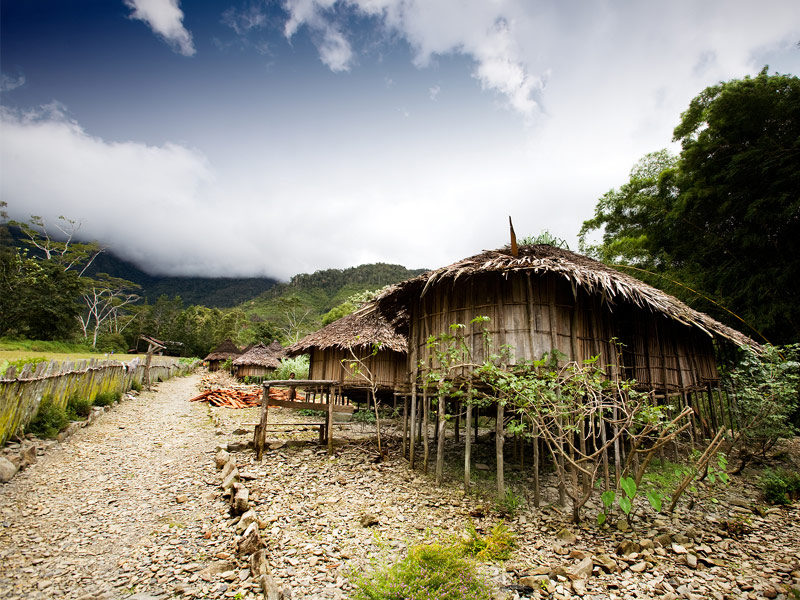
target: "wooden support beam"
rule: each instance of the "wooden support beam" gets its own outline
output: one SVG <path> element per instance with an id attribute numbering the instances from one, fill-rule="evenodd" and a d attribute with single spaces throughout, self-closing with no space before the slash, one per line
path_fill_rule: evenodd
<path id="1" fill-rule="evenodd" d="M 342 406 L 336 407 L 334 405 L 334 386 L 331 384 L 328 388 L 328 402 L 326 422 L 327 438 L 327 447 L 328 455 L 333 455 L 333 437 L 332 433 L 333 417 L 334 408 L 343 408 Z"/>
<path id="2" fill-rule="evenodd" d="M 268 413 L 270 402 L 269 392 L 270 388 L 270 384 L 264 384 L 263 389 L 263 397 L 261 407 L 259 424 L 255 427 L 254 440 L 254 450 L 256 454 L 256 458 L 260 461 L 262 459 L 266 436 L 266 432 L 268 420 Z"/>
<path id="3" fill-rule="evenodd" d="M 438 397 L 438 422 L 437 431 L 438 435 L 437 444 L 436 473 L 436 485 L 440 486 L 443 480 L 444 449 L 446 420 L 445 407 L 446 400 L 443 392 L 439 390 Z"/>
<path id="4" fill-rule="evenodd" d="M 412 380 L 411 408 L 410 425 L 410 442 L 409 458 L 410 468 L 414 469 L 415 461 L 416 428 L 417 395 L 417 387 L 416 380 Z"/>
<path id="5" fill-rule="evenodd" d="M 472 414 L 473 410 L 472 403 L 472 389 L 470 385 L 468 392 L 465 421 L 465 447 L 464 470 L 464 486 L 465 492 L 468 492 L 470 488 L 471 474 L 471 434 Z"/>
<path id="6" fill-rule="evenodd" d="M 497 405 L 496 432 L 496 456 L 497 478 L 497 491 L 498 499 L 503 499 L 505 495 L 504 478 L 504 459 L 503 455 L 504 449 L 504 406 L 498 402 Z"/>

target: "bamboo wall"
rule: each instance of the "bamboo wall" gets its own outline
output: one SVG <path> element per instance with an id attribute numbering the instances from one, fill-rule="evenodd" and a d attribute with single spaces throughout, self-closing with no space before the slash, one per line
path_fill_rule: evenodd
<path id="1" fill-rule="evenodd" d="M 277 370 L 274 368 L 270 368 L 259 365 L 234 365 L 235 372 L 235 376 L 239 378 L 243 378 L 247 376 L 252 377 L 265 377 Z"/>
<path id="2" fill-rule="evenodd" d="M 313 349 L 310 356 L 309 379 L 318 380 L 332 380 L 339 381 L 342 386 L 351 385 L 361 387 L 368 385 L 364 378 L 354 373 L 347 364 L 342 365 L 342 360 L 349 361 L 354 358 L 349 351 L 335 348 L 328 348 L 323 350 Z M 399 383 L 406 380 L 406 355 L 386 350 L 378 351 L 374 356 L 369 349 L 358 349 L 355 353 L 364 363 L 371 373 L 380 387 L 393 388 Z"/>
<path id="3" fill-rule="evenodd" d="M 75 394 L 93 401 L 98 394 L 106 392 L 124 392 L 130 389 L 134 381 L 141 384 L 145 369 L 144 363 L 128 369 L 119 361 L 100 361 L 93 359 L 74 362 L 46 362 L 25 366 L 18 375 L 13 367 L 9 368 L 0 381 L 0 446 L 4 445 L 9 438 L 33 419 L 43 397 L 50 396 L 57 405 L 65 407 L 70 396 Z M 154 382 L 190 372 L 196 365 L 173 363 L 150 365 L 150 380 Z"/>
<path id="4" fill-rule="evenodd" d="M 711 339 L 703 333 L 675 322 L 661 315 L 619 302 L 611 307 L 597 294 L 591 295 L 581 288 L 574 288 L 564 277 L 521 271 L 507 274 L 481 274 L 433 286 L 411 309 L 408 371 L 419 361 L 423 364 L 435 364 L 433 353 L 427 346 L 427 339 L 450 331 L 450 325 L 456 323 L 469 324 L 474 317 L 487 316 L 491 320 L 483 324 L 490 334 L 494 351 L 506 344 L 512 348 L 515 363 L 540 359 L 554 347 L 571 360 L 581 361 L 600 355 L 599 363 L 613 372 L 621 361 L 627 377 L 634 377 L 644 388 L 671 391 L 698 388 L 718 378 Z M 487 350 L 478 325 L 465 329 L 466 341 L 475 362 L 483 362 Z M 622 355 L 613 341 L 614 337 L 621 343 Z"/>

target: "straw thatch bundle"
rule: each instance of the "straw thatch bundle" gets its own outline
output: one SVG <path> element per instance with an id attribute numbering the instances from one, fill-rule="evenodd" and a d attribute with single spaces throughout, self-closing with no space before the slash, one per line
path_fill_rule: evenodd
<path id="1" fill-rule="evenodd" d="M 686 305 L 676 298 L 633 277 L 618 271 L 600 262 L 567 250 L 547 245 L 527 245 L 519 247 L 518 257 L 512 256 L 508 246 L 498 250 L 490 250 L 424 274 L 391 287 L 375 300 L 382 311 L 388 315 L 398 314 L 407 307 L 411 298 L 424 296 L 432 287 L 449 283 L 454 287 L 458 280 L 479 274 L 499 273 L 508 278 L 512 273 L 527 272 L 533 274 L 555 274 L 569 282 L 575 294 L 579 287 L 591 295 L 599 295 L 606 304 L 611 305 L 627 303 L 666 317 L 681 324 L 701 330 L 711 337 L 726 339 L 738 345 L 759 346 L 747 336 Z"/>
<path id="2" fill-rule="evenodd" d="M 289 356 L 307 353 L 314 349 L 324 350 L 331 348 L 346 350 L 353 348 L 373 348 L 376 344 L 383 350 L 388 350 L 404 354 L 407 352 L 406 338 L 376 310 L 375 304 L 369 304 L 364 307 L 331 323 L 319 330 L 308 335 L 285 350 Z"/>
<path id="3" fill-rule="evenodd" d="M 205 357 L 204 361 L 224 361 L 230 358 L 237 358 L 241 353 L 241 351 L 230 339 L 226 339 L 213 350 L 209 355 Z"/>

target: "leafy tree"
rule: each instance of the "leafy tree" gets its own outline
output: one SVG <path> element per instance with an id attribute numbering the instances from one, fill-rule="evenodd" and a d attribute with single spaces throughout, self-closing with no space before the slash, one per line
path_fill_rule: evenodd
<path id="1" fill-rule="evenodd" d="M 673 133 L 683 148 L 676 162 L 664 151 L 646 156 L 633 170 L 629 183 L 605 195 L 598 203 L 593 218 L 585 222 L 581 231 L 582 248 L 609 262 L 620 262 L 663 275 L 659 287 L 670 281 L 683 284 L 669 291 L 741 329 L 743 323 L 721 308 L 721 304 L 776 344 L 800 340 L 800 250 L 797 232 L 800 226 L 800 91 L 800 79 L 790 75 L 768 74 L 766 66 L 756 77 L 729 81 L 705 89 L 693 100 Z M 605 228 L 601 244 L 587 248 L 586 237 L 591 231 Z"/>

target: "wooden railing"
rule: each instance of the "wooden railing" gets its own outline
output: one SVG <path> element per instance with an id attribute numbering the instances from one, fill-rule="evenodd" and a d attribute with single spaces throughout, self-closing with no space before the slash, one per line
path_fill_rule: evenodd
<path id="1" fill-rule="evenodd" d="M 60 362 L 54 361 L 26 365 L 19 373 L 11 366 L 0 379 L 0 448 L 12 436 L 26 427 L 34 417 L 43 398 L 48 397 L 63 409 L 72 395 L 88 399 L 93 402 L 97 395 L 106 392 L 124 393 L 136 383 L 141 385 L 145 372 L 145 365 L 136 359 L 128 363 L 118 361 L 90 359 L 86 360 Z M 196 367 L 198 363 L 179 363 L 176 359 L 162 360 L 150 366 L 150 382 L 162 381 L 177 375 L 187 374 Z"/>

